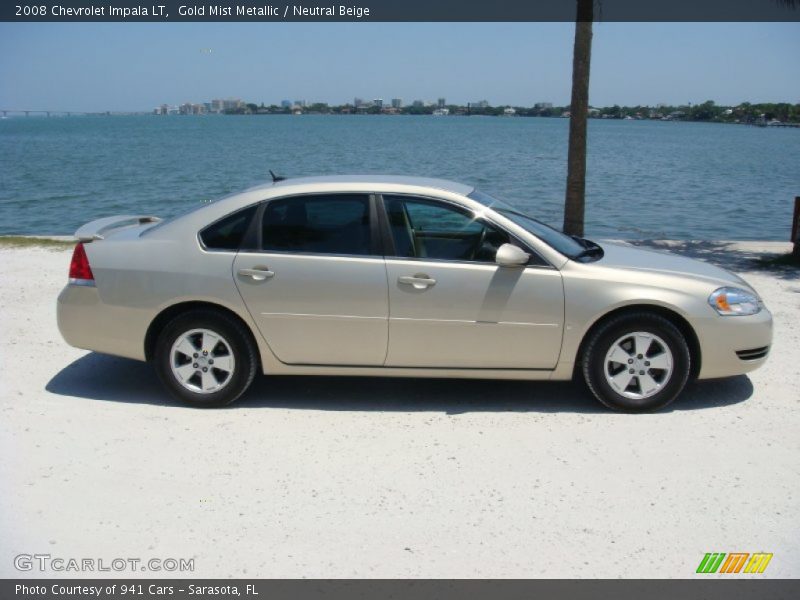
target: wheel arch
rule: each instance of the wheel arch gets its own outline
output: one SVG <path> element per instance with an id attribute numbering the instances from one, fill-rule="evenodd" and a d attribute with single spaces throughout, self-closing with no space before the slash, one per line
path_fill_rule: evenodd
<path id="1" fill-rule="evenodd" d="M 690 380 L 696 379 L 700 371 L 702 363 L 702 355 L 699 340 L 696 333 L 690 323 L 680 314 L 676 311 L 660 305 L 642 303 L 619 307 L 602 315 L 594 321 L 584 334 L 581 340 L 575 360 L 573 375 L 579 374 L 587 343 L 596 330 L 611 319 L 627 314 L 642 313 L 651 313 L 666 319 L 679 329 L 685 339 L 690 351 Z"/>
<path id="2" fill-rule="evenodd" d="M 234 311 L 222 305 L 205 301 L 186 301 L 171 305 L 163 309 L 151 322 L 145 335 L 144 346 L 145 357 L 148 362 L 153 359 L 158 338 L 160 334 L 169 322 L 180 314 L 193 310 L 203 309 L 215 311 L 225 315 L 241 324 L 249 336 L 255 348 L 259 363 L 257 367 L 262 368 L 262 359 L 259 344 L 249 324 L 239 315 Z"/>

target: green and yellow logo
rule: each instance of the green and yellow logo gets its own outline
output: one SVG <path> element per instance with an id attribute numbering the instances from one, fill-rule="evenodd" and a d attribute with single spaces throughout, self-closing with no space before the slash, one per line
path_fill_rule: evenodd
<path id="1" fill-rule="evenodd" d="M 763 573 L 774 555 L 770 553 L 706 553 L 697 568 L 696 573 L 709 574 L 715 573 L 728 574 L 736 574 L 740 573 L 753 574 L 758 574 Z"/>

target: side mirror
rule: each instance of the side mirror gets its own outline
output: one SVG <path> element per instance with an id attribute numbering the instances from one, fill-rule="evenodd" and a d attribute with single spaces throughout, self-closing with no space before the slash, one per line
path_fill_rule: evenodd
<path id="1" fill-rule="evenodd" d="M 529 262 L 530 255 L 518 247 L 509 243 L 504 243 L 497 251 L 495 261 L 499 266 L 506 267 L 514 267 L 523 266 Z"/>

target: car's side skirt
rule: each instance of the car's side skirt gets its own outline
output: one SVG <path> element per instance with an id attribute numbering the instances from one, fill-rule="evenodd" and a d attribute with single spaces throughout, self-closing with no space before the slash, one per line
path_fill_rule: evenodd
<path id="1" fill-rule="evenodd" d="M 265 374 L 272 375 L 311 375 L 336 376 L 410 377 L 431 378 L 499 379 L 520 380 L 548 380 L 553 379 L 554 370 L 510 369 L 456 369 L 405 367 L 334 366 L 324 365 L 291 365 L 281 364 L 277 370 L 271 370 L 265 369 Z"/>

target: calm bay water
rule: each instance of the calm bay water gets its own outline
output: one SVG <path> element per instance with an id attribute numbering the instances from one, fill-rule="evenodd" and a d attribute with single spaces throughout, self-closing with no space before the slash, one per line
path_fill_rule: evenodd
<path id="1" fill-rule="evenodd" d="M 383 173 L 435 176 L 466 182 L 517 205 L 550 224 L 561 226 L 566 167 L 568 120 L 543 118 L 326 116 L 97 117 L 14 117 L 0 121 L 0 234 L 69 234 L 90 219 L 122 213 L 173 215 L 201 202 L 268 180 L 268 168 L 289 176 L 318 174 Z M 587 233 L 592 237 L 788 240 L 794 195 L 800 195 L 800 130 L 692 123 L 590 120 L 587 190 Z"/>

